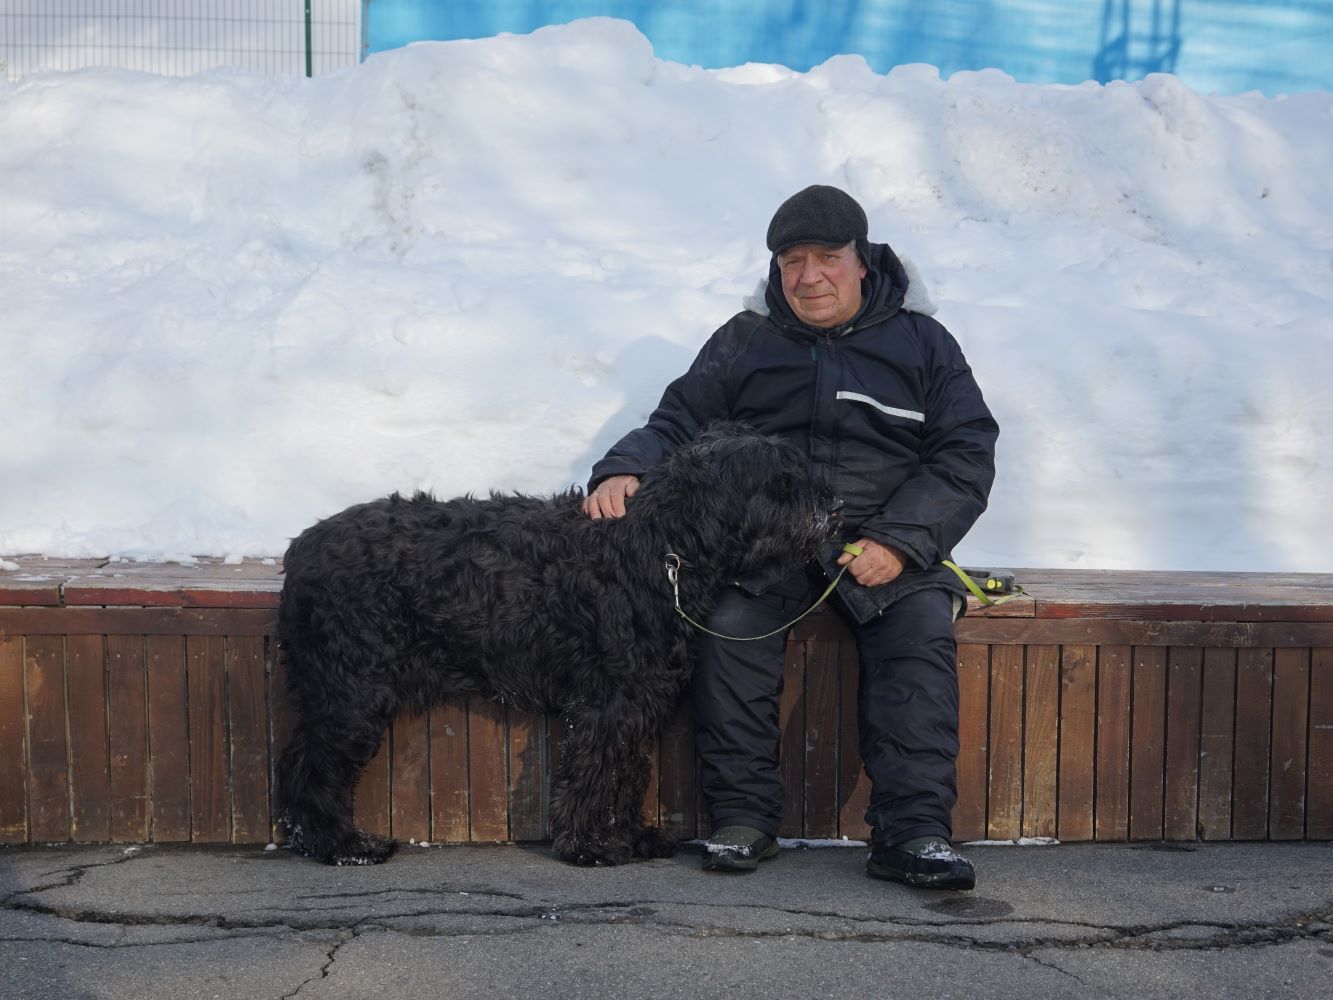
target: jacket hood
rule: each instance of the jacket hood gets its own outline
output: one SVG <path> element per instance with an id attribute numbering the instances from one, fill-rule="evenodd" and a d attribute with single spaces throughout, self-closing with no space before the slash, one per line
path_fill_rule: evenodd
<path id="1" fill-rule="evenodd" d="M 887 244 L 869 244 L 868 274 L 862 283 L 863 305 L 855 320 L 876 313 L 890 314 L 900 309 L 925 315 L 934 315 L 938 310 L 917 267 L 908 256 L 899 257 Z M 743 299 L 743 308 L 759 315 L 772 316 L 784 325 L 805 326 L 793 314 L 781 290 L 780 278 L 775 259 L 771 262 L 768 276 L 760 280 L 754 291 Z"/>

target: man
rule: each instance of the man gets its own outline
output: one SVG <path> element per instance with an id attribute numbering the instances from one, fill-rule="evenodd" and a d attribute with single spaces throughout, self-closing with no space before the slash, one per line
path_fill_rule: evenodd
<path id="1" fill-rule="evenodd" d="M 929 888 L 972 889 L 974 868 L 950 846 L 951 813 L 956 797 L 958 702 L 954 624 L 965 591 L 951 571 L 941 565 L 984 509 L 993 479 L 996 426 L 956 341 L 938 322 L 903 305 L 912 289 L 905 268 L 888 245 L 868 243 L 868 219 L 858 202 L 837 188 L 815 185 L 780 205 L 767 232 L 767 246 L 773 253 L 765 295 L 714 333 L 685 375 L 671 383 L 646 425 L 629 433 L 594 467 L 584 508 L 591 517 L 622 517 L 642 474 L 714 420 L 731 419 L 788 439 L 807 452 L 811 467 L 843 502 L 841 515 L 853 552 L 832 543 L 820 566 L 789 580 L 743 580 L 722 595 L 707 627 L 729 636 L 748 637 L 779 629 L 770 639 L 743 643 L 702 636 L 694 691 L 701 790 L 713 823 L 704 869 L 745 873 L 776 854 L 782 795 L 778 714 L 786 624 L 812 604 L 841 565 L 847 567 L 833 603 L 855 634 L 860 660 L 859 749 L 873 788 L 866 816 L 874 837 L 867 870 L 873 876 Z"/>

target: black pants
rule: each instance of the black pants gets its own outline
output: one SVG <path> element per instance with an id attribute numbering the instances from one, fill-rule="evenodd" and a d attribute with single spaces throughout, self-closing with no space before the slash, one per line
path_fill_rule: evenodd
<path id="1" fill-rule="evenodd" d="M 958 688 L 953 595 L 943 590 L 925 590 L 904 597 L 868 623 L 858 624 L 843 614 L 856 639 L 859 658 L 858 726 L 860 755 L 873 788 L 866 816 L 876 842 L 890 846 L 921 835 L 951 836 L 951 811 L 956 800 L 956 759 L 958 751 Z M 702 795 L 715 829 L 729 825 L 747 825 L 776 837 L 781 819 L 783 787 L 779 763 L 779 709 L 785 636 L 781 633 L 768 639 L 745 642 L 703 638 L 693 689 Z M 755 636 L 780 626 L 813 604 L 827 582 L 801 575 L 757 597 L 733 586 L 723 594 L 707 626 L 729 636 Z M 829 603 L 842 614 L 835 596 Z"/>

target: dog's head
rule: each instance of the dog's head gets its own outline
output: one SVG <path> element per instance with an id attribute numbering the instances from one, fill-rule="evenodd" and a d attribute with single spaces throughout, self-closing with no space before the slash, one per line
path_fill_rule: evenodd
<path id="1" fill-rule="evenodd" d="M 813 557 L 835 531 L 837 502 L 829 490 L 810 476 L 808 458 L 793 445 L 778 437 L 761 435 L 738 423 L 719 423 L 710 426 L 689 445 L 677 451 L 645 486 L 678 512 L 703 552 L 720 559 L 737 579 L 777 576 L 794 570 Z"/>

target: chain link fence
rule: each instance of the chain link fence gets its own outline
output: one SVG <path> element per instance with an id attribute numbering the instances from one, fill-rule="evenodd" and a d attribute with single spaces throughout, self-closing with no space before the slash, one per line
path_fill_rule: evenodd
<path id="1" fill-rule="evenodd" d="M 312 75 L 355 66 L 364 54 L 365 0 L 0 0 L 0 71 L 12 81 L 40 69 L 68 70 L 89 67 L 117 67 L 170 75 L 186 75 L 225 65 L 268 74 Z"/>

